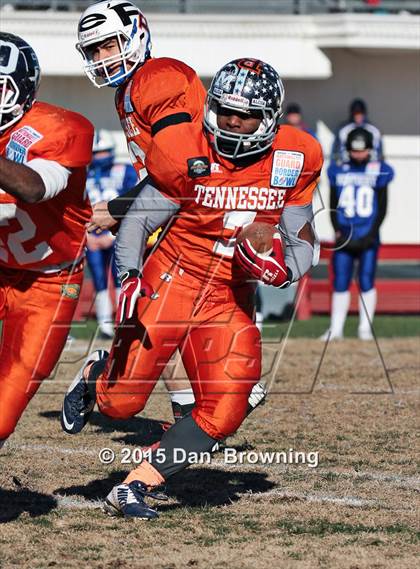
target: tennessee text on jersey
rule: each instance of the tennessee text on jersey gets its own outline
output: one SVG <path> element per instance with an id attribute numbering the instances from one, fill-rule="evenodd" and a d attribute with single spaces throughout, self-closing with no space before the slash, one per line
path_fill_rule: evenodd
<path id="1" fill-rule="evenodd" d="M 196 184 L 193 189 L 196 192 L 195 203 L 200 204 L 205 207 L 222 209 L 223 210 L 255 210 L 260 211 L 275 210 L 283 208 L 284 204 L 284 197 L 286 190 L 274 188 L 250 186 L 217 186 L 215 187 Z"/>

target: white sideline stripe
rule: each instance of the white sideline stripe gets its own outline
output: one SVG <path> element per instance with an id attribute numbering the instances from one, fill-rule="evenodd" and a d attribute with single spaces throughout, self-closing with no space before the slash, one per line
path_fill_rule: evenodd
<path id="1" fill-rule="evenodd" d="M 68 496 L 54 495 L 53 497 L 56 499 L 58 508 L 71 509 L 101 509 L 104 502 L 97 500 L 87 500 L 81 497 L 75 498 Z"/>
<path id="2" fill-rule="evenodd" d="M 343 391 L 350 392 L 349 386 L 341 385 L 340 384 L 324 383 L 320 382 L 319 386 L 316 386 L 316 391 L 330 390 L 335 391 Z M 390 391 L 385 394 L 393 395 L 408 394 L 420 394 L 420 389 L 416 389 L 408 390 L 400 389 L 394 386 L 392 394 Z M 376 392 L 374 390 L 370 391 L 366 391 L 366 395 L 376 395 L 379 392 L 382 395 L 379 391 L 380 387 L 378 385 L 378 392 Z M 389 390 L 389 386 L 386 386 L 387 390 Z M 356 392 L 356 389 L 352 390 Z M 270 394 L 268 392 L 268 397 Z"/>
<path id="3" fill-rule="evenodd" d="M 357 472 L 343 471 L 339 471 L 331 469 L 311 468 L 307 468 L 306 472 L 311 475 L 323 475 L 331 473 L 345 479 L 366 479 L 366 481 L 376 481 L 394 483 L 409 488 L 420 489 L 420 477 L 388 474 L 364 471 Z M 288 469 L 299 465 L 277 464 L 249 464 L 245 462 L 242 464 L 226 464 L 220 459 L 213 459 L 211 465 L 222 466 L 226 469 L 230 470 L 234 470 L 241 466 L 250 469 L 260 469 L 275 468 L 286 471 Z M 299 467 L 304 468 L 304 463 Z"/>
<path id="4" fill-rule="evenodd" d="M 330 495 L 316 495 L 291 492 L 276 490 L 271 490 L 266 492 L 249 494 L 249 496 L 258 500 L 268 498 L 275 496 L 281 498 L 302 500 L 304 501 L 322 503 L 326 502 L 355 507 L 361 507 L 378 505 L 378 502 L 374 500 L 369 500 L 353 497 L 346 497 L 342 498 Z"/>
<path id="5" fill-rule="evenodd" d="M 366 472 L 350 473 L 343 472 L 343 473 L 338 472 L 335 474 L 341 475 L 345 478 L 358 478 L 356 479 L 364 478 L 367 480 L 372 480 L 384 482 L 390 482 L 399 484 L 403 486 L 412 488 L 416 489 L 420 489 L 420 477 L 413 477 L 398 475 Z"/>
<path id="6" fill-rule="evenodd" d="M 252 499 L 263 500 L 275 496 L 280 498 L 293 499 L 310 502 L 321 503 L 332 503 L 345 506 L 358 507 L 375 506 L 379 503 L 374 500 L 366 500 L 354 497 L 348 497 L 342 498 L 329 495 L 315 495 L 281 491 L 279 490 L 273 490 L 263 493 L 251 493 L 244 496 Z M 68 496 L 54 495 L 57 502 L 57 507 L 63 509 L 101 509 L 104 504 L 98 500 L 87 500 L 83 498 L 73 498 Z"/>
<path id="7" fill-rule="evenodd" d="M 272 490 L 264 493 L 251 493 L 244 496 L 252 499 L 263 500 L 275 496 L 280 498 L 293 499 L 310 502 L 321 503 L 332 503 L 340 505 L 355 507 L 362 507 L 378 505 L 378 502 L 374 500 L 366 500 L 354 497 L 348 497 L 344 498 L 328 495 L 317 495 L 305 494 L 275 490 Z M 97 500 L 87 500 L 81 497 L 77 498 L 67 496 L 53 495 L 57 502 L 57 507 L 61 509 L 101 509 L 104 502 Z"/>
<path id="8" fill-rule="evenodd" d="M 98 456 L 98 451 L 93 450 L 83 447 L 78 449 L 59 447 L 61 446 L 55 446 L 39 444 L 27 444 L 19 445 L 11 443 L 8 443 L 7 448 L 11 449 L 22 450 L 26 450 L 38 452 L 59 453 L 72 455 L 73 454 L 80 454 L 90 456 Z"/>

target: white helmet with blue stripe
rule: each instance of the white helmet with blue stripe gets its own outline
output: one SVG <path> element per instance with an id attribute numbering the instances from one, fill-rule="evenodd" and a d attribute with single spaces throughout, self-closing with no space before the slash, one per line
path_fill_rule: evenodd
<path id="1" fill-rule="evenodd" d="M 126 0 L 104 0 L 91 5 L 81 16 L 78 26 L 78 41 L 76 47 L 84 59 L 84 71 L 96 87 L 108 86 L 117 87 L 125 82 L 132 74 L 138 66 L 142 64 L 150 57 L 151 47 L 150 31 L 145 17 L 135 5 Z M 102 59 L 97 59 L 95 47 L 115 38 L 118 45 L 118 52 Z"/>

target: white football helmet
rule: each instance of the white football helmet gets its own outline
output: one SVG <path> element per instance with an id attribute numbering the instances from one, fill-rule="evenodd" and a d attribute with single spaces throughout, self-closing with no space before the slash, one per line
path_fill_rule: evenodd
<path id="1" fill-rule="evenodd" d="M 84 69 L 88 77 L 96 87 L 108 86 L 117 87 L 126 81 L 139 65 L 143 64 L 150 56 L 151 48 L 151 40 L 149 28 L 146 19 L 140 10 L 133 4 L 126 0 L 103 0 L 92 5 L 83 13 L 79 21 L 78 30 L 78 42 L 75 46 L 81 54 L 85 62 Z M 119 53 L 103 59 L 94 60 L 94 46 L 109 39 L 116 39 L 119 47 Z"/>

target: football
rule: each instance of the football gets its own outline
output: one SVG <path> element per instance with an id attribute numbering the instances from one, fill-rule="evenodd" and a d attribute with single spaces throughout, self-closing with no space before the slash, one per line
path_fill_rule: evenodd
<path id="1" fill-rule="evenodd" d="M 255 222 L 249 225 L 248 225 L 241 230 L 237 239 L 240 244 L 243 240 L 248 239 L 253 247 L 259 254 L 268 255 L 272 252 L 273 236 L 276 232 L 276 227 L 264 222 Z"/>

